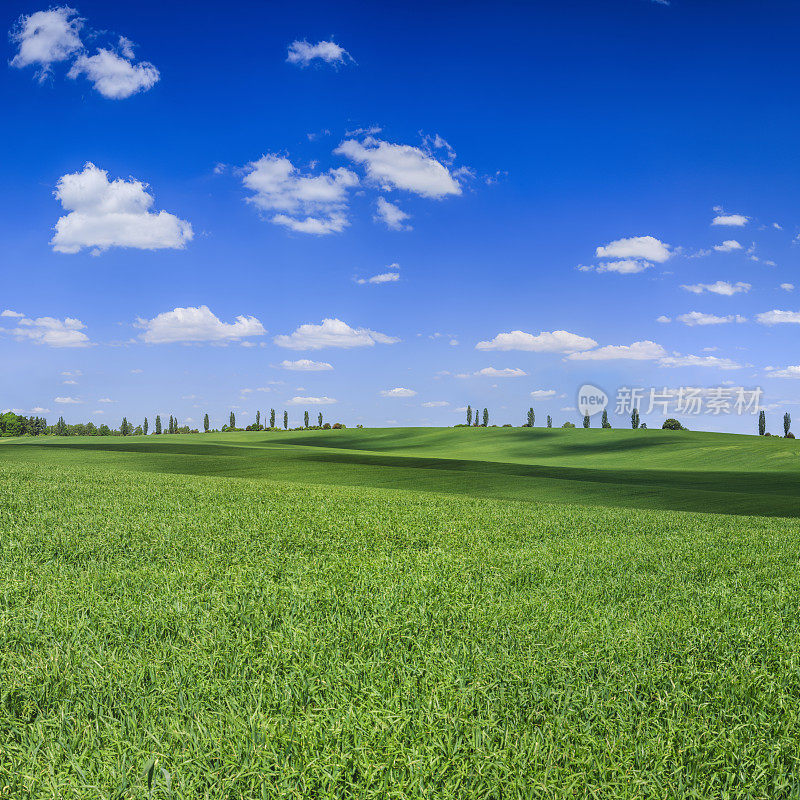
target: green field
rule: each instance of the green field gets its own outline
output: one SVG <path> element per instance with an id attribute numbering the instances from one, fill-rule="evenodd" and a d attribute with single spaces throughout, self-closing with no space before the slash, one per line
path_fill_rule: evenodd
<path id="1" fill-rule="evenodd" d="M 682 432 L 518 429 L 399 429 L 115 438 L 5 440 L 0 451 L 0 798 L 604 798 L 799 798 L 800 789 L 800 446 L 791 440 Z"/>

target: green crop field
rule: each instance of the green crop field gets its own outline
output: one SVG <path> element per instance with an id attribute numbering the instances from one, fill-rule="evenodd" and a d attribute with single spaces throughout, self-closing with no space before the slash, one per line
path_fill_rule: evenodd
<path id="1" fill-rule="evenodd" d="M 0 447 L 0 798 L 539 798 L 799 798 L 800 783 L 800 446 L 793 440 L 684 432 L 478 428 L 363 430 L 130 437 L 8 439 Z"/>

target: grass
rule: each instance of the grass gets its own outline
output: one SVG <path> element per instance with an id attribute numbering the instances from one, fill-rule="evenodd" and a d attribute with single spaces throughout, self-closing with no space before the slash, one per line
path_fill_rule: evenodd
<path id="1" fill-rule="evenodd" d="M 645 457 L 624 443 L 636 434 L 616 431 L 617 457 L 604 441 L 555 432 L 536 440 L 539 452 L 523 461 L 530 439 L 491 429 L 475 442 L 475 460 L 463 432 L 401 432 L 395 442 L 381 431 L 310 436 L 163 437 L 160 442 L 116 441 L 0 445 L 0 798 L 577 798 L 800 798 L 800 526 L 792 518 L 687 512 L 567 502 L 475 498 L 445 481 L 445 493 L 429 491 L 440 474 L 475 481 L 488 464 L 575 470 L 635 470 Z M 652 431 L 659 472 L 678 472 L 681 459 L 697 475 L 718 473 L 793 476 L 796 453 L 783 443 L 696 434 L 697 448 Z M 344 466 L 367 482 L 427 470 L 422 491 L 333 485 Z M 412 459 L 406 467 L 306 458 L 309 451 L 350 456 L 366 441 L 369 455 Z M 414 466 L 422 458 L 476 462 L 475 470 Z M 291 480 L 269 481 L 271 459 Z M 299 483 L 299 473 L 307 467 L 322 481 Z M 534 479 L 508 472 L 503 485 Z M 454 436 L 453 459 L 446 456 L 445 434 Z M 549 474 L 541 486 L 566 485 Z M 718 459 L 707 449 L 720 442 Z"/>

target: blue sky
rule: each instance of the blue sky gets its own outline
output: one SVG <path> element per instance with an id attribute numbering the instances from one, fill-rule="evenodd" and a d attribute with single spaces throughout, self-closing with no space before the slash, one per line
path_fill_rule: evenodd
<path id="1" fill-rule="evenodd" d="M 0 407 L 109 424 L 172 413 L 197 426 L 206 410 L 220 426 L 233 408 L 241 425 L 272 406 L 298 423 L 305 409 L 351 425 L 455 424 L 465 404 L 490 409 L 492 422 L 521 424 L 531 404 L 539 421 L 577 421 L 576 389 L 588 382 L 615 396 L 619 387 L 763 387 L 770 431 L 777 432 L 784 409 L 800 415 L 798 187 L 797 37 L 800 9 L 790 2 L 580 1 L 565 3 L 435 3 L 365 7 L 363 3 L 240 4 L 82 3 L 73 10 L 20 2 L 4 3 L 7 62 L 0 81 L 5 118 L 0 202 L 3 249 L 0 346 L 4 377 Z M 755 418 L 725 413 L 684 419 L 692 428 L 754 432 Z M 627 425 L 611 404 L 611 424 Z M 648 416 L 643 420 L 661 425 L 661 409 Z"/>

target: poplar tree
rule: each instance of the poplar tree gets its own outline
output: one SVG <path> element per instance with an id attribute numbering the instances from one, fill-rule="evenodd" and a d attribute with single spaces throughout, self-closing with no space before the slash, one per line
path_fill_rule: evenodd
<path id="1" fill-rule="evenodd" d="M 631 415 L 631 425 L 632 429 L 638 429 L 640 424 L 640 420 L 639 413 L 637 408 L 633 408 Z"/>
<path id="2" fill-rule="evenodd" d="M 155 432 L 154 430 L 155 435 L 162 435 L 162 424 L 161 420 L 160 415 L 157 415 L 155 419 Z"/>
<path id="3" fill-rule="evenodd" d="M 147 417 L 144 418 L 143 429 L 143 433 L 145 436 L 148 435 L 149 425 Z"/>
<path id="4" fill-rule="evenodd" d="M 527 427 L 534 427 L 535 419 L 535 415 L 534 410 L 531 406 L 528 411 L 527 416 Z"/>
<path id="5" fill-rule="evenodd" d="M 471 405 L 468 405 L 466 410 L 467 426 L 471 426 L 472 424 L 472 410 Z"/>
<path id="6" fill-rule="evenodd" d="M 284 411 L 283 420 L 284 429 L 287 430 L 288 428 L 288 411 Z"/>
<path id="7" fill-rule="evenodd" d="M 483 414 L 483 427 L 488 427 L 489 419 L 489 415 L 488 410 L 484 407 Z"/>
<path id="8" fill-rule="evenodd" d="M 304 413 L 304 427 L 307 428 L 309 427 L 309 412 L 306 410 Z"/>
<path id="9" fill-rule="evenodd" d="M 260 410 L 258 410 L 256 414 L 256 428 L 259 429 L 260 427 Z"/>
<path id="10" fill-rule="evenodd" d="M 613 426 L 609 423 L 607 411 L 605 408 L 602 413 L 601 427 L 605 429 L 609 429 Z"/>
<path id="11" fill-rule="evenodd" d="M 759 413 L 759 420 L 758 425 L 759 435 L 762 436 L 766 433 L 766 426 L 765 411 L 761 410 Z"/>
<path id="12" fill-rule="evenodd" d="M 123 418 L 120 428 L 122 436 L 126 436 L 129 435 L 129 424 L 126 417 Z"/>
<path id="13" fill-rule="evenodd" d="M 232 410 L 230 413 L 229 422 L 229 426 L 231 429 L 235 428 L 236 424 L 235 414 Z"/>
<path id="14" fill-rule="evenodd" d="M 271 409 L 270 414 L 270 428 L 273 429 L 275 428 L 276 417 L 276 413 L 274 409 Z"/>
<path id="15" fill-rule="evenodd" d="M 783 419 L 784 433 L 785 438 L 789 434 L 791 427 L 791 418 L 790 413 L 786 412 Z"/>
<path id="16" fill-rule="evenodd" d="M 585 428 L 589 428 L 590 426 L 590 417 L 587 413 L 583 418 L 583 427 Z"/>
<path id="17" fill-rule="evenodd" d="M 172 415 L 170 415 L 168 431 L 169 435 L 174 433 L 174 419 Z"/>
<path id="18" fill-rule="evenodd" d="M 205 413 L 204 418 L 204 430 L 206 433 L 209 432 L 210 426 L 210 422 L 208 413 Z"/>
<path id="19" fill-rule="evenodd" d="M 552 417 L 549 415 L 547 415 L 547 420 L 546 427 L 548 428 L 552 428 Z"/>
<path id="20" fill-rule="evenodd" d="M 321 412 L 319 412 L 318 415 L 318 426 L 321 428 L 323 424 L 323 416 Z"/>

